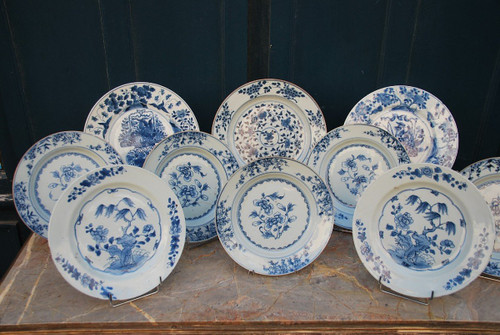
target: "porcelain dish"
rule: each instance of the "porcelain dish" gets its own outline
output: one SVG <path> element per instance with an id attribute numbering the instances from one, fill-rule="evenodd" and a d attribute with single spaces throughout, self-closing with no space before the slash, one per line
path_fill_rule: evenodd
<path id="1" fill-rule="evenodd" d="M 180 200 L 185 215 L 188 241 L 193 242 L 202 242 L 218 236 L 215 229 L 215 210 L 218 196 L 229 177 L 239 168 L 238 162 L 227 146 L 216 138 L 204 132 L 186 131 L 171 135 L 157 145 L 147 157 L 143 167 L 165 180 Z"/>
<path id="2" fill-rule="evenodd" d="M 369 185 L 358 202 L 353 219 L 353 237 L 356 250 L 362 262 L 372 276 L 394 291 L 411 297 L 428 298 L 451 294 L 465 287 L 481 274 L 488 262 L 494 242 L 494 226 L 491 215 L 481 195 L 475 186 L 456 171 L 428 163 L 413 163 L 396 167 L 386 172 Z"/>
<path id="3" fill-rule="evenodd" d="M 49 244 L 51 255 L 57 269 L 68 283 L 81 292 L 95 298 L 117 300 L 124 300 L 136 297 L 148 292 L 159 285 L 171 272 L 177 263 L 183 250 L 185 239 L 185 223 L 182 209 L 178 199 L 159 177 L 144 169 L 127 165 L 104 166 L 83 175 L 62 193 L 51 217 L 49 228 Z"/>
<path id="4" fill-rule="evenodd" d="M 144 82 L 132 82 L 115 88 L 105 94 L 95 103 L 88 116 L 83 131 L 100 137 L 110 143 L 121 155 L 125 163 L 141 167 L 148 153 L 152 150 L 154 146 L 166 137 L 179 131 L 192 130 L 199 130 L 199 126 L 195 116 L 191 109 L 183 99 L 174 92 L 167 88 L 157 84 Z"/>
<path id="5" fill-rule="evenodd" d="M 432 163 L 447 167 L 452 167 L 458 152 L 458 132 L 456 124 L 450 111 L 440 100 L 427 91 L 415 87 L 403 86 L 392 86 L 379 89 L 362 98 L 352 109 L 348 115 L 344 124 L 353 124 L 358 123 L 375 125 L 386 130 L 395 136 L 405 148 L 413 163 Z"/>
<path id="6" fill-rule="evenodd" d="M 276 156 L 292 158 L 302 162 L 306 161 L 311 149 L 327 132 L 326 124 L 320 108 L 311 96 L 301 88 L 287 81 L 272 79 L 266 79 L 249 82 L 234 91 L 223 101 L 216 114 L 212 128 L 213 135 L 228 145 L 241 165 L 248 163 L 257 159 L 269 156 Z"/>
<path id="7" fill-rule="evenodd" d="M 335 128 L 316 144 L 308 160 L 308 165 L 324 180 L 332 195 L 335 212 L 335 225 L 348 230 L 352 229 L 352 216 L 358 200 L 362 195 L 367 186 L 380 175 L 397 165 L 410 163 L 410 160 L 404 148 L 395 137 L 383 129 L 368 125 L 356 124 Z"/>
<path id="8" fill-rule="evenodd" d="M 307 166 L 294 160 L 280 157 L 271 157 L 256 160 L 241 168 L 228 180 L 218 200 L 216 216 L 216 227 L 218 236 L 225 250 L 233 260 L 246 269 L 259 274 L 275 276 L 293 273 L 312 263 L 321 253 L 329 241 L 333 227 L 333 208 L 328 188 L 317 174 Z"/>
<path id="9" fill-rule="evenodd" d="M 103 140 L 95 136 L 78 131 L 65 131 L 49 135 L 35 143 L 21 158 L 16 169 L 13 180 L 13 196 L 16 209 L 24 223 L 34 232 L 42 237 L 47 238 L 48 227 L 52 211 L 62 192 L 77 178 L 87 172 L 105 165 L 122 163 L 120 156 L 110 145 Z"/>
<path id="10" fill-rule="evenodd" d="M 468 166 L 461 171 L 461 174 L 473 183 L 479 190 L 487 204 L 492 214 L 495 225 L 495 241 L 492 255 L 488 264 L 484 272 L 488 275 L 500 278 L 500 157 L 494 157 L 479 161 Z"/>

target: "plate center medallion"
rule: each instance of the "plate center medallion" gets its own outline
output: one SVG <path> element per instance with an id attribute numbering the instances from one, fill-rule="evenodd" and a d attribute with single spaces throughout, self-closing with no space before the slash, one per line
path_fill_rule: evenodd
<path id="1" fill-rule="evenodd" d="M 449 197 L 442 193 L 433 189 L 424 187 L 403 191 L 394 196 L 384 205 L 382 213 L 378 221 L 380 239 L 383 247 L 398 264 L 413 270 L 437 270 L 452 262 L 459 254 L 466 237 L 466 222 L 462 213 Z"/>
<path id="2" fill-rule="evenodd" d="M 89 171 L 99 167 L 99 164 L 88 156 L 77 153 L 63 153 L 52 158 L 43 165 L 36 177 L 34 189 L 37 201 L 45 214 L 49 217 L 51 212 L 61 193 L 77 178 Z"/>
<path id="3" fill-rule="evenodd" d="M 385 156 L 376 149 L 370 146 L 364 145 L 350 145 L 336 153 L 330 161 L 327 174 L 328 184 L 335 198 L 344 205 L 351 207 L 355 207 L 359 198 L 367 186 L 379 175 L 390 168 L 390 164 Z"/>
<path id="4" fill-rule="evenodd" d="M 202 217 L 214 208 L 221 187 L 221 183 L 218 172 L 212 163 L 203 156 L 196 154 L 183 154 L 175 157 L 169 162 L 160 173 L 161 178 L 166 180 L 179 199 L 185 214 L 186 220 L 194 220 Z"/>
<path id="5" fill-rule="evenodd" d="M 248 190 L 244 194 L 238 207 L 238 221 L 241 231 L 251 243 L 261 248 L 268 250 L 284 249 L 292 245 L 299 240 L 308 227 L 310 219 L 309 205 L 304 195 L 295 185 L 284 179 L 277 178 L 260 182 L 254 185 Z"/>
<path id="6" fill-rule="evenodd" d="M 88 264 L 97 270 L 116 275 L 122 275 L 136 270 L 154 256 L 160 242 L 161 236 L 160 215 L 150 199 L 134 191 L 124 188 L 104 189 L 82 207 L 74 226 L 75 233 L 79 251 Z"/>
<path id="7" fill-rule="evenodd" d="M 170 134 L 175 133 L 167 119 L 150 109 L 141 107 L 135 109 L 129 110 L 118 117 L 111 130 L 107 139 L 111 144 L 120 154 L 129 165 L 142 166 L 146 157 L 154 146 Z"/>
<path id="8" fill-rule="evenodd" d="M 293 158 L 298 158 L 305 148 L 305 131 L 304 126 L 299 118 L 283 104 L 272 102 L 267 102 L 254 105 L 245 111 L 238 120 L 235 128 L 236 130 L 233 138 L 235 147 L 241 158 L 246 162 L 250 162 L 262 157 L 271 156 L 277 156 Z"/>
<path id="9" fill-rule="evenodd" d="M 430 156 L 434 147 L 434 143 L 432 143 L 432 133 L 425 122 L 423 121 L 407 107 L 403 105 L 404 106 L 395 107 L 390 111 L 379 113 L 374 119 L 372 124 L 386 130 L 396 137 L 404 147 L 412 161 L 426 161 L 426 158 Z"/>

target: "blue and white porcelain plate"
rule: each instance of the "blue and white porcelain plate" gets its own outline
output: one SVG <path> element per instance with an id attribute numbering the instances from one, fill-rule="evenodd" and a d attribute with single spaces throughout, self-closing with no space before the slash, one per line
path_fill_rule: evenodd
<path id="1" fill-rule="evenodd" d="M 62 192 L 78 177 L 96 168 L 105 165 L 122 163 L 120 156 L 110 145 L 103 140 L 95 136 L 78 131 L 65 131 L 49 135 L 35 143 L 23 156 L 19 162 L 13 180 L 13 191 L 14 203 L 21 219 L 32 231 L 41 236 L 47 238 L 48 227 L 51 214 L 54 207 Z"/>
<path id="2" fill-rule="evenodd" d="M 216 216 L 216 227 L 218 236 L 224 248 L 233 260 L 250 271 L 265 275 L 284 275 L 298 271 L 314 261 L 321 253 L 329 241 L 333 227 L 333 206 L 328 188 L 317 174 L 307 166 L 295 160 L 279 157 L 271 157 L 253 161 L 239 170 L 229 179 L 218 200 Z"/>
<path id="3" fill-rule="evenodd" d="M 250 82 L 236 89 L 223 101 L 216 114 L 212 128 L 212 134 L 228 145 L 235 155 L 238 161 L 242 165 L 263 157 L 276 156 L 292 158 L 302 162 L 306 161 L 311 149 L 326 134 L 327 129 L 324 117 L 319 107 L 312 97 L 301 88 L 287 81 L 272 79 L 264 79 Z"/>
<path id="4" fill-rule="evenodd" d="M 193 242 L 202 242 L 218 236 L 215 229 L 215 210 L 218 196 L 229 177 L 239 168 L 238 162 L 227 146 L 216 138 L 203 132 L 191 131 L 186 131 L 169 136 L 155 147 L 146 159 L 143 167 L 164 179 L 180 200 L 185 215 L 188 241 Z"/>
<path id="5" fill-rule="evenodd" d="M 382 129 L 374 126 L 357 124 L 338 127 L 329 132 L 313 149 L 307 164 L 324 179 L 332 194 L 335 211 L 335 225 L 348 229 L 352 229 L 352 216 L 358 200 L 368 185 L 380 175 L 397 165 L 410 163 L 410 160 L 404 148 L 394 136 Z"/>
<path id="6" fill-rule="evenodd" d="M 185 243 L 185 221 L 181 205 L 176 196 L 159 177 L 144 169 L 127 165 L 104 166 L 82 176 L 63 192 L 53 211 L 49 227 L 49 245 L 52 258 L 58 270 L 67 282 L 81 292 L 90 296 L 102 299 L 125 300 L 139 296 L 151 290 L 168 277 L 180 258 Z"/>
<path id="7" fill-rule="evenodd" d="M 355 209 L 353 220 L 353 237 L 356 250 L 362 262 L 372 276 L 391 289 L 404 295 L 423 298 L 436 297 L 451 294 L 465 287 L 481 274 L 488 263 L 492 252 L 495 234 L 492 215 L 482 196 L 473 184 L 457 172 L 445 167 L 427 163 L 413 163 L 395 167 L 380 176 L 366 188 Z"/>
<path id="8" fill-rule="evenodd" d="M 89 113 L 84 127 L 84 131 L 103 138 L 115 148 L 122 157 L 124 162 L 128 164 L 141 167 L 147 155 L 155 145 L 168 136 L 177 132 L 189 130 L 199 130 L 199 126 L 195 116 L 191 109 L 183 99 L 174 92 L 158 84 L 142 82 L 134 82 L 122 85 L 108 92 L 98 100 Z"/>
<path id="9" fill-rule="evenodd" d="M 493 252 L 490 260 L 484 272 L 489 275 L 497 277 L 500 277 L 500 157 L 495 157 L 482 160 L 472 164 L 463 169 L 460 173 L 463 175 L 475 185 L 476 185 L 488 205 L 493 216 L 496 231 Z"/>
<path id="10" fill-rule="evenodd" d="M 391 86 L 376 90 L 363 98 L 353 107 L 346 119 L 344 125 L 358 123 L 375 125 L 386 130 L 396 137 L 405 148 L 413 163 L 432 163 L 452 168 L 457 155 L 459 138 L 456 124 L 450 111 L 441 101 L 431 94 L 421 89 L 409 86 Z"/>

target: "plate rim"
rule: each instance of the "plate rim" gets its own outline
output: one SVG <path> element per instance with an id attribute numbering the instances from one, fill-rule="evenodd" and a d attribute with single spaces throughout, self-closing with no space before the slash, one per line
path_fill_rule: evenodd
<path id="1" fill-rule="evenodd" d="M 54 225 L 49 229 L 49 237 L 48 242 L 52 260 L 61 276 L 74 288 L 86 295 L 96 298 L 105 300 L 111 299 L 106 294 L 111 294 L 112 300 L 122 300 L 134 298 L 153 289 L 168 278 L 178 263 L 184 248 L 185 240 L 185 225 L 184 216 L 178 199 L 171 190 L 159 187 L 153 192 L 160 193 L 166 192 L 165 196 L 157 195 L 155 200 L 164 202 L 162 211 L 168 214 L 168 227 L 162 224 L 162 242 L 163 250 L 158 249 L 155 255 L 139 268 L 128 274 L 128 278 L 122 278 L 118 275 L 109 274 L 95 269 L 86 263 L 80 252 L 72 253 L 71 238 L 61 238 L 62 231 Z M 120 183 L 129 185 L 133 184 L 138 188 L 143 188 L 144 177 L 149 179 L 148 183 L 163 183 L 155 174 L 136 166 L 122 164 L 104 166 L 89 172 L 76 180 L 70 188 L 66 189 L 57 204 L 57 211 L 67 211 L 72 208 L 81 209 L 87 199 L 82 194 L 93 188 L 104 191 L 108 183 L 115 186 Z M 161 272 L 157 282 L 154 278 L 145 279 L 152 269 L 156 272 Z M 69 224 L 63 223 L 71 236 L 74 227 L 74 223 Z M 147 265 L 149 270 L 141 274 L 134 272 Z M 141 175 L 141 179 L 126 178 L 128 174 Z M 120 279 L 124 282 L 117 291 L 113 291 Z M 92 182 L 90 176 L 98 176 L 98 182 Z M 66 202 L 72 197 L 73 204 L 68 206 Z M 153 259 L 157 262 L 151 265 Z M 157 252 L 164 251 L 165 255 Z M 68 214 L 63 212 L 62 217 Z M 134 283 L 142 285 L 136 285 L 134 290 Z M 57 216 L 52 216 L 56 220 Z M 64 251 L 68 251 L 65 256 Z"/>
<path id="2" fill-rule="evenodd" d="M 435 99 L 443 108 L 443 109 L 447 114 L 444 118 L 445 122 L 451 125 L 456 135 L 453 141 L 454 145 L 454 151 L 450 153 L 451 161 L 447 162 L 446 165 L 441 163 L 443 156 L 442 154 L 437 157 L 438 162 L 429 160 L 433 156 L 426 157 L 426 162 L 418 161 L 412 161 L 412 163 L 431 163 L 438 164 L 451 168 L 455 162 L 458 154 L 459 144 L 459 134 L 456 122 L 449 108 L 438 98 L 427 90 L 414 86 L 401 84 L 397 84 L 379 88 L 367 94 L 362 98 L 352 107 L 343 124 L 366 123 L 363 121 L 353 121 L 351 115 L 355 114 L 356 108 L 359 104 L 367 100 L 371 101 L 374 94 L 378 93 L 391 88 L 396 91 L 400 88 L 403 87 L 409 90 L 415 89 L 429 95 L 430 99 Z M 437 142 L 442 141 L 442 136 L 434 136 L 431 142 Z M 429 125 L 429 121 L 423 118 L 419 115 L 415 114 L 419 119 L 427 125 Z M 420 110 L 427 110 L 427 108 L 423 109 L 417 109 Z M 449 121 L 445 120 L 449 117 Z M 436 127 L 429 127 L 434 129 Z"/>
<path id="3" fill-rule="evenodd" d="M 115 149 L 108 143 L 95 135 L 76 130 L 66 130 L 49 134 L 43 137 L 31 145 L 21 157 L 16 167 L 13 177 L 11 191 L 12 189 L 13 200 L 16 211 L 23 222 L 31 231 L 44 238 L 47 239 L 48 229 L 50 218 L 46 220 L 36 211 L 33 205 L 33 201 L 29 195 L 31 187 L 31 175 L 25 178 L 27 173 L 25 163 L 30 155 L 37 155 L 31 161 L 32 167 L 29 169 L 35 169 L 39 161 L 45 158 L 52 152 L 61 148 L 83 148 L 94 153 L 107 163 L 103 165 L 113 164 L 114 165 L 123 163 L 121 157 Z M 61 143 L 52 148 L 47 148 L 43 153 L 35 153 L 36 149 L 45 142 L 55 137 L 64 135 L 65 134 L 79 135 L 82 139 L 78 142 L 93 141 L 96 143 L 88 143 L 83 145 L 76 145 L 72 143 L 67 144 Z M 26 197 L 26 201 L 22 201 L 19 197 L 22 190 L 18 189 L 23 187 L 20 182 L 26 183 L 27 192 Z M 106 156 L 92 149 L 88 148 L 89 145 L 103 145 Z M 40 225 L 44 225 L 39 230 L 35 227 Z"/>
<path id="4" fill-rule="evenodd" d="M 271 156 L 261 158 L 243 166 L 234 173 L 224 187 L 220 195 L 217 204 L 216 219 L 216 225 L 217 235 L 224 249 L 232 260 L 246 270 L 263 275 L 270 276 L 280 276 L 290 274 L 301 270 L 314 262 L 322 253 L 330 240 L 334 225 L 334 210 L 331 201 L 331 196 L 327 187 L 321 179 L 312 169 L 302 162 L 290 158 Z M 269 173 L 274 176 L 282 174 L 281 171 L 282 166 L 289 163 L 298 166 L 306 171 L 311 178 L 309 182 L 317 187 L 318 194 L 321 194 L 321 200 L 315 202 L 320 220 L 317 224 L 316 231 L 320 228 L 324 227 L 326 231 L 326 235 L 317 237 L 321 239 L 321 244 L 314 246 L 318 250 L 312 257 L 306 258 L 306 262 L 302 262 L 302 254 L 310 257 L 309 250 L 313 241 L 311 236 L 309 241 L 305 242 L 303 247 L 290 256 L 283 257 L 279 257 L 275 259 L 262 257 L 263 260 L 267 260 L 269 266 L 267 270 L 264 267 L 261 269 L 252 268 L 233 256 L 234 251 L 239 244 L 236 240 L 233 245 L 229 247 L 228 242 L 234 242 L 227 238 L 227 231 L 222 231 L 225 223 L 230 229 L 236 224 L 229 218 L 220 203 L 224 199 L 228 189 L 235 186 L 234 183 L 239 183 L 242 188 L 246 181 L 242 181 L 240 174 L 248 172 L 249 176 L 248 183 L 257 178 L 261 181 L 266 179 L 262 177 Z M 273 262 L 273 260 L 284 262 L 289 261 L 301 261 L 298 267 L 291 269 L 291 271 L 284 271 L 279 266 L 279 262 Z M 257 167 L 255 176 L 253 170 L 255 165 L 261 165 L 264 162 L 265 171 L 261 173 Z M 305 176 L 296 179 L 303 183 Z M 237 249 L 245 254 L 246 250 Z M 290 174 L 282 173 L 287 176 L 291 176 Z M 314 193 L 311 189 L 307 191 Z M 234 201 L 236 196 L 232 196 Z M 231 207 L 235 204 L 231 202 Z M 249 252 L 253 256 L 256 254 Z M 300 255 L 299 259 L 295 256 Z M 221 220 L 225 222 L 220 224 Z"/>
<path id="5" fill-rule="evenodd" d="M 144 163 L 143 168 L 155 173 L 162 160 L 179 150 L 186 148 L 194 147 L 207 154 L 202 156 L 209 161 L 214 157 L 222 167 L 226 175 L 225 181 L 221 181 L 221 186 L 217 198 L 219 196 L 227 181 L 240 167 L 238 162 L 231 151 L 226 144 L 210 134 L 202 131 L 189 130 L 180 132 L 170 135 L 156 145 L 146 158 Z M 182 137 L 194 135 L 205 144 L 215 144 L 219 148 L 211 147 L 216 150 L 225 150 L 224 154 L 229 161 L 224 162 L 219 159 L 219 155 L 215 155 L 201 143 L 179 144 L 174 147 L 164 148 L 168 145 L 174 145 L 176 140 Z M 211 240 L 217 237 L 215 226 L 215 216 L 217 199 L 215 199 L 213 214 L 215 215 L 209 221 L 202 225 L 195 227 L 208 227 L 209 232 L 212 232 L 209 228 L 213 228 L 213 234 L 208 237 L 208 235 L 201 239 L 191 238 L 195 234 L 190 232 L 190 227 L 187 226 L 188 219 L 186 219 L 186 226 L 188 242 L 193 243 L 203 242 Z M 152 163 L 153 158 L 157 160 L 156 164 Z M 207 213 L 203 216 L 206 216 L 210 213 Z"/>
<path id="6" fill-rule="evenodd" d="M 487 211 L 482 211 L 481 206 L 485 207 L 486 205 L 476 187 L 459 173 L 449 168 L 430 163 L 413 163 L 398 166 L 388 171 L 369 186 L 360 200 L 363 206 L 358 206 L 354 214 L 353 239 L 356 251 L 363 265 L 372 276 L 386 286 L 396 292 L 409 296 L 423 298 L 437 297 L 452 294 L 465 287 L 480 275 L 483 269 L 487 264 L 488 255 L 491 251 L 493 244 L 492 233 L 494 229 L 491 214 Z M 363 216 L 374 217 L 369 212 L 374 205 L 369 206 L 368 196 L 375 192 L 380 197 L 381 192 L 379 187 L 387 197 L 395 187 L 394 181 L 392 185 L 385 180 L 397 181 L 397 188 L 400 192 L 406 189 L 414 189 L 401 187 L 405 183 L 414 185 L 419 183 L 436 185 L 441 183 L 440 187 L 447 190 L 446 197 L 454 192 L 467 192 L 467 196 L 473 199 L 472 203 L 479 208 L 468 212 L 473 213 L 470 217 L 471 221 L 467 225 L 467 235 L 471 236 L 470 249 L 461 262 L 452 270 L 448 269 L 448 277 L 444 278 L 446 271 L 442 269 L 420 272 L 407 269 L 395 262 L 380 245 L 380 240 L 378 233 L 371 237 L 371 244 L 367 233 L 370 229 L 368 224 L 365 228 Z M 420 293 L 416 288 L 421 285 L 423 275 L 428 273 L 439 274 L 440 283 L 433 282 L 435 290 L 426 294 Z M 471 262 L 472 257 L 466 258 L 472 254 L 475 248 L 482 253 L 480 264 L 475 267 L 464 263 Z M 403 272 L 403 279 L 391 276 L 391 272 L 400 276 Z M 410 284 L 408 272 L 412 274 Z M 413 291 L 407 287 L 413 285 Z M 380 231 L 373 227 L 373 231 Z M 466 206 L 464 201 L 462 206 Z"/>
<path id="7" fill-rule="evenodd" d="M 120 91 L 126 89 L 130 91 L 133 86 L 150 86 L 159 92 L 164 91 L 169 95 L 174 97 L 181 102 L 180 108 L 175 108 L 171 111 L 163 111 L 159 109 L 149 107 L 150 98 L 148 98 L 148 106 L 144 107 L 157 114 L 172 120 L 171 116 L 171 112 L 181 109 L 186 109 L 187 111 L 185 118 L 189 119 L 194 125 L 194 129 L 180 129 L 183 130 L 199 130 L 199 124 L 193 110 L 181 96 L 171 89 L 160 84 L 146 81 L 135 81 L 122 84 L 111 89 L 98 98 L 90 110 L 85 121 L 83 128 L 83 132 L 90 133 L 103 139 L 110 143 L 112 142 L 106 138 L 102 131 L 97 134 L 88 128 L 90 125 L 94 125 L 97 121 L 93 122 L 92 118 L 94 117 L 98 118 L 104 110 L 104 109 L 99 106 L 112 94 Z M 105 117 L 110 123 L 113 118 L 117 118 L 127 113 L 128 111 L 120 107 L 120 111 L 117 113 L 110 113 L 109 117 Z M 123 161 L 126 162 L 126 157 L 121 156 Z"/>
<path id="8" fill-rule="evenodd" d="M 351 218 L 351 225 L 346 225 L 342 223 L 345 220 L 336 220 L 335 225 L 348 230 L 352 230 L 352 218 L 355 208 L 348 212 L 338 209 L 336 197 L 333 195 L 333 191 L 325 176 L 321 173 L 320 168 L 326 157 L 333 151 L 334 147 L 338 146 L 343 142 L 359 138 L 367 139 L 374 148 L 376 143 L 394 155 L 390 157 L 396 161 L 396 165 L 390 167 L 388 170 L 398 165 L 410 163 L 410 159 L 405 149 L 396 137 L 382 128 L 376 126 L 364 124 L 350 124 L 340 126 L 328 132 L 316 145 L 312 150 L 307 162 L 307 165 L 311 167 L 316 173 L 322 177 L 332 194 L 333 205 L 335 210 L 335 217 L 346 214 L 348 215 L 345 219 Z M 339 137 L 341 132 L 345 133 L 356 132 L 356 137 Z M 390 143 L 385 143 L 381 141 L 381 137 L 387 137 Z M 367 135 L 368 130 L 378 134 L 372 135 Z M 323 142 L 327 142 L 326 147 Z M 346 148 L 344 146 L 338 149 Z M 331 160 L 327 163 L 331 164 Z"/>
<path id="9" fill-rule="evenodd" d="M 460 173 L 464 176 L 475 185 L 477 186 L 475 182 L 481 178 L 492 175 L 498 176 L 498 180 L 500 183 L 500 156 L 498 157 L 491 157 L 480 160 L 470 164 L 461 170 Z M 489 263 L 484 271 L 484 273 L 497 278 L 500 278 L 500 252 L 493 249 L 492 255 Z M 487 165 L 485 164 L 492 163 L 496 165 L 497 172 L 492 173 L 488 173 L 484 175 L 481 172 L 478 176 L 478 172 L 476 172 L 476 176 L 473 175 L 473 171 L 482 165 Z M 491 267 L 495 266 L 497 270 L 495 270 Z"/>
<path id="10" fill-rule="evenodd" d="M 298 85 L 290 81 L 276 78 L 262 78 L 247 82 L 239 86 L 230 93 L 222 102 L 218 108 L 212 121 L 211 134 L 226 144 L 231 150 L 240 164 L 243 165 L 251 163 L 243 160 L 243 159 L 236 150 L 229 146 L 227 142 L 228 130 L 227 130 L 222 134 L 216 130 L 219 118 L 224 111 L 224 106 L 232 99 L 243 89 L 262 82 L 264 84 L 274 82 L 286 84 L 291 86 L 305 95 L 304 98 L 308 99 L 311 104 L 315 106 L 316 110 L 314 116 L 319 118 L 316 122 L 312 122 L 310 116 L 306 113 L 304 109 L 299 106 L 297 102 L 285 97 L 283 98 L 294 104 L 303 112 L 303 116 L 310 121 L 309 124 L 311 135 L 311 143 L 301 162 L 305 162 L 314 146 L 327 132 L 326 120 L 323 112 L 319 105 L 311 94 Z M 265 92 L 263 92 L 254 97 L 248 96 L 243 103 L 239 104 L 241 106 L 254 99 L 259 97 L 269 95 Z M 232 120 L 236 110 L 230 112 L 229 120 Z M 285 157 L 297 160 L 298 157 Z M 258 159 L 263 158 L 267 158 L 265 157 L 259 157 Z"/>

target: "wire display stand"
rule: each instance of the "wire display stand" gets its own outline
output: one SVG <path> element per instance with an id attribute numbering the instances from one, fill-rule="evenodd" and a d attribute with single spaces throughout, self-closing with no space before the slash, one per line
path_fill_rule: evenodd
<path id="1" fill-rule="evenodd" d="M 158 293 L 162 282 L 161 276 L 159 279 L 159 283 L 156 287 L 149 291 L 139 296 L 123 301 L 113 301 L 111 293 L 108 296 L 109 301 L 110 305 L 114 308 L 133 302 L 153 295 Z"/>
<path id="2" fill-rule="evenodd" d="M 430 298 L 426 298 L 422 300 L 412 297 L 404 295 L 394 291 L 383 285 L 381 281 L 382 277 L 379 277 L 379 287 L 380 291 L 386 294 L 405 299 L 406 300 L 419 304 L 423 305 L 428 306 L 430 301 L 433 300 L 434 296 L 434 291 L 431 292 L 431 294 Z"/>
<path id="3" fill-rule="evenodd" d="M 499 277 L 490 275 L 483 272 L 479 277 L 481 278 L 495 282 L 500 282 L 500 278 Z"/>

